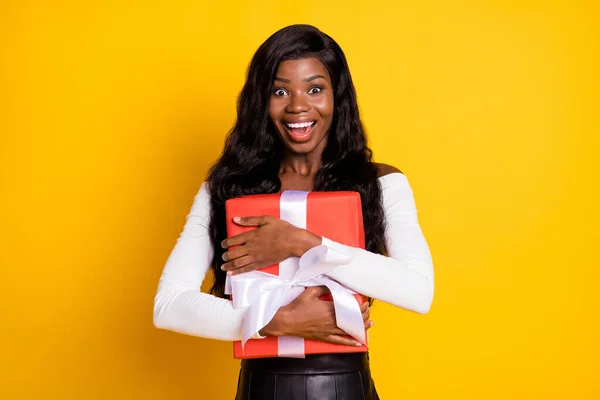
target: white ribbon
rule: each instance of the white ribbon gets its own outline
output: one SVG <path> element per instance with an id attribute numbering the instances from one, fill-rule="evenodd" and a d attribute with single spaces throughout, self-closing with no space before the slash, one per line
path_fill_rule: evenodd
<path id="1" fill-rule="evenodd" d="M 231 277 L 231 286 L 233 294 L 233 308 L 247 308 L 243 323 L 242 346 L 254 335 L 270 322 L 278 310 L 288 298 L 296 298 L 306 287 L 325 286 L 331 291 L 338 327 L 362 343 L 366 343 L 363 318 L 358 304 L 351 291 L 325 275 L 328 270 L 336 266 L 307 266 L 301 265 L 292 280 L 284 280 L 277 276 L 259 271 L 253 271 Z M 289 356 L 304 357 L 303 338 L 298 338 L 302 343 L 300 348 L 282 349 L 284 353 L 294 354 Z M 322 250 L 327 250 L 323 245 Z"/>
<path id="2" fill-rule="evenodd" d="M 363 319 L 359 304 L 353 296 L 354 292 L 328 277 L 326 273 L 339 265 L 349 262 L 347 260 L 327 264 L 318 262 L 326 258 L 328 247 L 322 245 L 309 250 L 301 259 L 293 257 L 279 263 L 279 276 L 259 271 L 253 271 L 227 277 L 225 293 L 232 294 L 234 309 L 247 308 L 244 318 L 242 340 L 242 350 L 247 341 L 270 322 L 280 307 L 287 305 L 308 287 L 325 286 L 329 289 L 332 295 L 338 327 L 362 343 L 366 343 Z M 306 205 L 308 192 L 296 191 L 284 191 L 280 200 L 280 218 L 302 228 L 306 228 Z M 292 336 L 279 336 L 278 341 L 278 356 L 304 358 L 304 338 Z"/>

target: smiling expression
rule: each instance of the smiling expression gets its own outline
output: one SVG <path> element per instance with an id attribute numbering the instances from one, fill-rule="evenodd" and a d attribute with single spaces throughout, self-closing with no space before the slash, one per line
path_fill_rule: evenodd
<path id="1" fill-rule="evenodd" d="M 318 148 L 323 149 L 326 143 L 333 117 L 334 109 L 333 89 L 329 73 L 323 64 L 315 58 L 298 59 L 280 62 L 270 97 L 269 108 L 269 115 L 287 151 L 297 154 L 307 154 Z"/>

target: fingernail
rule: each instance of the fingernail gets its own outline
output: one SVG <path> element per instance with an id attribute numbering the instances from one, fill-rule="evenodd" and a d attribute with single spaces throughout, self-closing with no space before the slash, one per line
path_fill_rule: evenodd
<path id="1" fill-rule="evenodd" d="M 224 272 L 225 268 L 225 265 L 222 265 L 221 267 L 221 271 L 222 269 Z"/>
<path id="2" fill-rule="evenodd" d="M 233 275 L 233 271 L 229 271 L 228 270 L 227 275 L 232 276 Z"/>
<path id="3" fill-rule="evenodd" d="M 363 345 L 359 342 L 355 342 L 355 346 L 359 347 Z"/>
<path id="4" fill-rule="evenodd" d="M 374 321 L 370 321 L 369 327 L 370 325 L 370 327 L 374 326 Z"/>
<path id="5" fill-rule="evenodd" d="M 241 218 L 236 216 L 236 217 L 233 218 L 233 221 L 236 222 L 240 222 L 241 220 Z"/>

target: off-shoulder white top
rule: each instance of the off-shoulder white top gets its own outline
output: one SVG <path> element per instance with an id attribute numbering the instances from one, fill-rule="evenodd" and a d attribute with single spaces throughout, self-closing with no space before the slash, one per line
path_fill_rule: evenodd
<path id="1" fill-rule="evenodd" d="M 418 222 L 417 211 L 412 190 L 405 175 L 401 173 L 394 173 L 380 177 L 386 224 L 385 241 L 388 256 L 373 253 L 363 249 L 346 246 L 323 237 L 321 246 L 325 246 L 327 251 L 320 251 L 321 257 L 310 262 L 335 262 L 337 266 L 328 275 L 338 282 L 359 293 L 417 313 L 426 313 L 430 308 L 433 297 L 434 280 L 432 259 L 428 245 Z M 195 198 L 183 229 L 163 269 L 154 303 L 154 323 L 156 327 L 196 336 L 231 341 L 241 339 L 244 310 L 232 308 L 232 301 L 201 292 L 200 288 L 210 267 L 213 256 L 209 233 L 210 209 L 209 192 L 205 181 L 201 186 Z M 345 265 L 339 265 L 340 257 L 345 259 Z"/>

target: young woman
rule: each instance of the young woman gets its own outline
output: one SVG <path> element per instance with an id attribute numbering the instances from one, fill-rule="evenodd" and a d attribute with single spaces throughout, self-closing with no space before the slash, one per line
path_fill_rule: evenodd
<path id="1" fill-rule="evenodd" d="M 332 38 L 310 25 L 293 25 L 280 30 L 267 39 L 255 53 L 248 70 L 246 82 L 239 97 L 236 124 L 227 137 L 224 150 L 197 194 L 182 233 L 164 267 L 154 304 L 154 322 L 157 327 L 191 335 L 230 341 L 240 340 L 244 310 L 234 309 L 231 301 L 223 297 L 226 274 L 237 274 L 278 263 L 292 256 L 300 257 L 310 249 L 320 245 L 345 256 L 350 261 L 336 267 L 329 276 L 352 290 L 414 312 L 427 313 L 433 298 L 433 267 L 429 249 L 418 222 L 413 193 L 406 177 L 397 168 L 373 162 L 359 114 L 354 87 L 344 53 Z M 309 355 L 305 359 L 275 358 L 243 360 L 238 383 L 237 399 L 378 399 L 365 353 Z M 225 200 L 240 196 L 263 193 L 276 193 L 291 189 L 309 191 L 355 191 L 361 194 L 367 250 L 346 246 L 291 225 L 277 218 L 243 214 L 237 223 L 258 228 L 231 238 L 226 237 Z M 357 344 L 337 327 L 331 303 L 316 299 L 327 290 L 319 287 L 307 289 L 287 306 L 281 308 L 270 323 L 257 335 L 290 335 L 342 344 Z M 210 295 L 198 291 L 210 266 L 215 277 Z M 366 329 L 370 327 L 368 303 L 361 308 Z"/>

